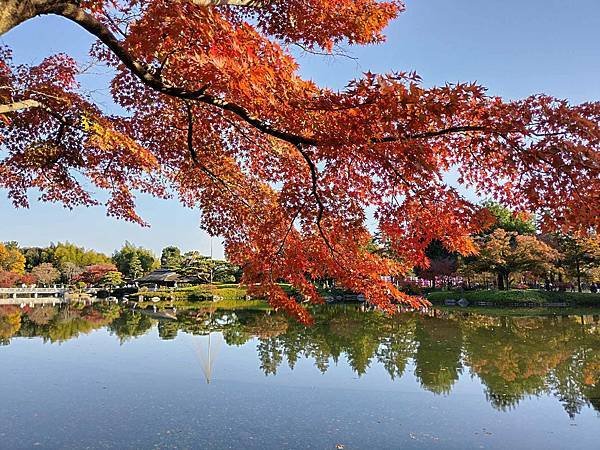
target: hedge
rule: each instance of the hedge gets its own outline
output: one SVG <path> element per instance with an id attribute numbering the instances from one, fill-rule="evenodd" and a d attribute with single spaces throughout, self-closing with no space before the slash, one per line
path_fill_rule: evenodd
<path id="1" fill-rule="evenodd" d="M 566 303 L 572 306 L 600 306 L 600 293 L 558 292 L 552 292 L 536 290 L 511 290 L 507 291 L 491 290 L 484 290 L 480 291 L 439 291 L 430 293 L 425 297 L 433 304 L 444 304 L 446 299 L 457 300 L 463 298 L 467 300 L 471 306 L 475 306 L 479 302 L 488 302 L 495 305 L 518 306 L 522 303 L 525 307 L 533 304 L 541 306 L 546 304 L 559 303 Z"/>

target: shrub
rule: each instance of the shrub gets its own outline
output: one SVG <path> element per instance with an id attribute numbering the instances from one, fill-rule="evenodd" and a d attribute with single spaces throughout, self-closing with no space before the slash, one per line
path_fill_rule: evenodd
<path id="1" fill-rule="evenodd" d="M 464 297 L 472 306 L 478 302 L 490 302 L 498 305 L 529 304 L 533 303 L 538 305 L 542 305 L 546 303 L 560 303 L 565 302 L 575 306 L 600 306 L 600 294 L 569 292 L 551 292 L 535 290 L 512 290 L 508 291 L 486 290 L 478 291 L 453 291 L 433 292 L 427 295 L 427 299 L 434 304 L 443 304 L 446 299 L 458 300 Z"/>

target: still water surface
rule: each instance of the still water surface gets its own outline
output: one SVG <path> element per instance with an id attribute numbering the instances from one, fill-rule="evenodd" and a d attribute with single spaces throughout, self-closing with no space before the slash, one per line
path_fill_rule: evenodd
<path id="1" fill-rule="evenodd" d="M 412 314 L 390 317 L 374 312 L 362 312 L 354 306 L 326 307 L 315 310 L 316 324 L 308 329 L 277 314 L 255 311 L 182 310 L 156 315 L 107 304 L 97 304 L 85 307 L 0 307 L 0 448 L 257 448 L 373 449 L 378 448 L 492 448 L 597 449 L 600 441 L 600 320 L 599 311 L 570 316 L 526 317 L 467 313 L 463 311 L 435 311 L 430 317 Z"/>

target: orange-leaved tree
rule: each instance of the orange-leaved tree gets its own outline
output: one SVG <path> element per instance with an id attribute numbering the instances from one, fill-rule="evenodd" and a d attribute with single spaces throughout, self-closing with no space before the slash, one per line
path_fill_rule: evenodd
<path id="1" fill-rule="evenodd" d="M 328 90 L 300 77 L 289 46 L 297 45 L 310 51 L 331 52 L 337 44 L 369 44 L 383 41 L 383 28 L 405 8 L 400 0 L 0 0 L 0 35 L 34 16 L 49 14 L 65 17 L 98 39 L 92 54 L 116 71 L 111 86 L 114 100 L 128 112 L 120 116 L 108 114 L 85 95 L 77 84 L 78 66 L 71 56 L 58 54 L 33 67 L 12 64 L 10 48 L 2 48 L 0 71 L 0 115 L 2 119 L 0 185 L 18 207 L 26 205 L 28 189 L 40 190 L 42 199 L 68 205 L 92 205 L 98 202 L 82 185 L 84 179 L 109 192 L 108 214 L 143 223 L 135 211 L 134 193 L 141 191 L 164 197 L 174 192 L 186 206 L 200 207 L 207 232 L 223 237 L 229 259 L 244 267 L 244 280 L 257 294 L 267 295 L 274 306 L 283 307 L 302 320 L 309 321 L 308 313 L 288 297 L 276 282 L 284 279 L 315 302 L 320 298 L 310 280 L 331 277 L 347 288 L 363 293 L 372 304 L 390 310 L 394 299 L 417 306 L 420 301 L 403 295 L 381 275 L 403 273 L 415 264 L 426 265 L 425 249 L 432 240 L 440 240 L 450 251 L 473 252 L 475 248 L 469 237 L 487 223 L 487 216 L 441 180 L 444 172 L 455 166 L 461 182 L 508 205 L 539 213 L 545 227 L 582 230 L 598 227 L 600 118 L 600 103 L 573 104 L 541 94 L 514 102 L 488 96 L 477 84 L 455 84 L 425 89 L 416 73 L 365 74 L 341 91 Z M 374 210 L 380 234 L 396 258 L 368 250 L 371 236 L 366 224 L 366 211 Z"/>

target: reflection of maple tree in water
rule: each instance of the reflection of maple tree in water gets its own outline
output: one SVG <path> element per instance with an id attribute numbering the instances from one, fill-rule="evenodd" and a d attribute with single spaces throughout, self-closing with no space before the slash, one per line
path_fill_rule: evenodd
<path id="1" fill-rule="evenodd" d="M 439 394 L 448 394 L 462 371 L 461 357 L 462 341 L 461 330 L 458 323 L 448 320 L 426 317 L 418 322 L 415 334 L 415 340 L 418 344 L 414 357 L 415 361 L 415 374 L 424 388 Z"/>
<path id="2" fill-rule="evenodd" d="M 64 202 L 67 206 L 98 204 L 82 185 L 81 174 L 94 185 L 109 192 L 108 214 L 142 223 L 134 208 L 134 192 L 141 191 L 163 197 L 173 190 L 185 205 L 202 208 L 202 224 L 211 234 L 223 236 L 229 259 L 245 268 L 244 279 L 256 292 L 305 321 L 311 320 L 306 312 L 274 282 L 284 278 L 311 299 L 319 298 L 311 279 L 330 277 L 384 309 L 391 309 L 390 298 L 419 305 L 380 277 L 404 273 L 418 262 L 426 266 L 425 249 L 436 238 L 452 251 L 470 253 L 474 248 L 469 236 L 488 222 L 484 214 L 442 181 L 444 171 L 456 166 L 462 183 L 472 185 L 478 193 L 538 213 L 546 228 L 585 229 L 598 226 L 599 170 L 598 162 L 600 103 L 573 105 L 541 94 L 513 102 L 487 96 L 483 88 L 472 83 L 425 88 L 416 74 L 366 74 L 337 93 L 298 76 L 298 66 L 287 47 L 295 44 L 310 51 L 331 52 L 337 44 L 365 44 L 383 41 L 382 29 L 405 8 L 399 0 L 315 0 L 225 1 L 183 0 L 114 1 L 0 0 L 0 9 L 13 12 L 0 18 L 0 36 L 24 21 L 41 14 L 55 14 L 72 21 L 100 40 L 92 49 L 95 56 L 116 71 L 111 86 L 114 100 L 128 111 L 126 116 L 108 115 L 84 95 L 77 84 L 78 66 L 69 55 L 55 55 L 36 66 L 15 66 L 6 47 L 0 54 L 0 113 L 4 156 L 0 160 L 0 183 L 16 205 L 26 206 L 28 189 L 40 189 L 43 200 Z M 380 235 L 403 263 L 366 250 L 372 237 L 366 225 L 366 209 L 374 210 Z"/>
<path id="3" fill-rule="evenodd" d="M 438 317 L 426 317 L 412 313 L 391 316 L 378 312 L 364 312 L 349 306 L 314 307 L 311 311 L 315 319 L 314 326 L 307 327 L 285 315 L 251 311 L 177 311 L 177 319 L 156 319 L 142 311 L 132 311 L 114 304 L 101 303 L 79 309 L 62 307 L 0 307 L 0 338 L 5 345 L 14 337 L 41 337 L 52 342 L 63 342 L 104 326 L 122 342 L 144 335 L 158 325 L 160 339 L 173 339 L 179 330 L 191 335 L 206 379 L 210 380 L 215 361 L 224 342 L 231 346 L 243 345 L 255 339 L 260 368 L 268 375 L 275 374 L 285 362 L 292 370 L 300 359 L 311 360 L 315 367 L 323 373 L 343 359 L 357 375 L 365 374 L 378 363 L 382 365 L 392 379 L 401 378 L 408 367 L 414 367 L 414 375 L 423 388 L 437 394 L 450 394 L 461 373 L 467 369 L 483 383 L 488 400 L 496 408 L 503 410 L 514 408 L 526 397 L 547 394 L 555 395 L 570 416 L 578 414 L 584 406 L 590 405 L 600 411 L 600 342 L 599 325 L 590 315 L 585 326 L 581 317 L 499 317 L 467 313 L 437 313 Z"/>
<path id="4" fill-rule="evenodd" d="M 42 337 L 44 341 L 55 342 L 63 342 L 77 337 L 113 323 L 121 314 L 120 308 L 113 304 L 87 306 L 83 305 L 54 307 L 48 306 L 25 307 L 21 309 L 15 306 L 5 307 L 0 307 L 0 333 L 2 333 L 3 325 L 7 323 L 11 325 L 10 332 L 3 336 L 8 343 L 13 336 L 28 337 Z"/>
<path id="5" fill-rule="evenodd" d="M 11 337 L 18 333 L 21 327 L 21 313 L 17 306 L 0 306 L 0 343 L 8 343 Z"/>

